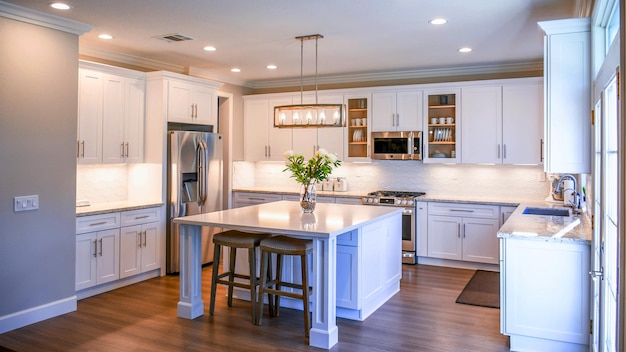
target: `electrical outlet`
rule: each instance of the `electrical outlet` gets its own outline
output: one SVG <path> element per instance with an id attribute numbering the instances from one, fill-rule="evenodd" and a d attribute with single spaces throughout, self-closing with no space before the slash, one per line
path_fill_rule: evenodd
<path id="1" fill-rule="evenodd" d="M 30 195 L 28 196 L 24 196 L 14 197 L 14 210 L 15 212 L 35 210 L 39 208 L 39 200 L 38 195 Z"/>

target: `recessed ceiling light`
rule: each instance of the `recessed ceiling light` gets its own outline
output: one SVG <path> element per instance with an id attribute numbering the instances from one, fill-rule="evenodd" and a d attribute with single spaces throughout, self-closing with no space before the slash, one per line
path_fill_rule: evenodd
<path id="1" fill-rule="evenodd" d="M 49 6 L 55 9 L 60 10 L 68 10 L 72 7 L 67 4 L 58 2 L 54 2 L 56 3 L 51 3 Z"/>
<path id="2" fill-rule="evenodd" d="M 276 65 L 269 64 L 271 65 L 267 65 L 266 68 L 270 70 L 274 70 L 278 68 L 277 67 Z"/>
<path id="3" fill-rule="evenodd" d="M 447 23 L 447 20 L 443 18 L 436 18 L 428 22 L 431 24 L 436 25 L 441 25 Z"/>
<path id="4" fill-rule="evenodd" d="M 100 34 L 99 36 L 98 34 L 98 38 L 106 40 L 114 39 L 113 38 L 111 35 L 107 34 Z"/>
<path id="5" fill-rule="evenodd" d="M 241 72 L 241 69 L 237 68 L 233 68 L 232 67 L 231 72 L 235 72 L 236 73 Z"/>
<path id="6" fill-rule="evenodd" d="M 458 52 L 463 53 L 468 53 L 472 51 L 473 50 L 469 47 L 465 47 L 458 49 Z"/>
<path id="7" fill-rule="evenodd" d="M 203 49 L 203 50 L 213 52 L 211 51 L 216 51 L 216 48 L 212 46 L 205 46 Z"/>

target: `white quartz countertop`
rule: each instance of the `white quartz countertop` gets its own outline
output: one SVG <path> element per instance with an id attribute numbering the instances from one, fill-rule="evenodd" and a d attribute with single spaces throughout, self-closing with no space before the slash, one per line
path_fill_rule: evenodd
<path id="1" fill-rule="evenodd" d="M 93 215 L 110 213 L 114 212 L 134 210 L 155 207 L 164 205 L 162 202 L 131 201 L 118 201 L 114 202 L 109 202 L 95 203 L 88 206 L 81 206 L 76 208 L 76 215 L 77 217 Z"/>
<path id="2" fill-rule="evenodd" d="M 361 205 L 353 205 L 330 203 L 317 203 L 314 213 L 304 214 L 298 202 L 292 201 L 279 201 L 274 202 L 178 218 L 173 219 L 175 223 L 191 225 L 212 226 L 229 228 L 229 225 L 239 229 L 251 231 L 261 231 L 279 234 L 300 235 L 308 237 L 333 237 L 368 224 L 372 221 L 402 213 L 402 208 L 390 207 L 376 207 Z"/>
<path id="3" fill-rule="evenodd" d="M 525 207 L 562 207 L 562 205 L 543 203 L 522 203 L 509 218 L 498 231 L 497 236 L 500 238 L 509 238 L 556 242 L 583 243 L 587 244 L 591 243 L 592 234 L 590 221 L 588 216 L 584 214 L 573 216 L 550 216 L 523 214 Z"/>

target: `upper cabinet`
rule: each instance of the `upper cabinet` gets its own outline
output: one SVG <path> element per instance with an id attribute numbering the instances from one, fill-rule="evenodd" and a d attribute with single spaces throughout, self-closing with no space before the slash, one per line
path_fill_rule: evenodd
<path id="1" fill-rule="evenodd" d="M 539 27 L 544 31 L 544 61 L 545 95 L 544 125 L 545 155 L 544 168 L 546 172 L 555 173 L 591 173 L 591 137 L 590 126 L 591 104 L 590 91 L 591 77 L 590 54 L 590 18 L 576 18 L 572 19 L 539 22 Z"/>
<path id="2" fill-rule="evenodd" d="M 543 102 L 543 87 L 541 78 L 509 80 L 497 85 L 475 86 L 462 87 L 461 115 L 463 120 L 462 137 L 462 163 L 481 164 L 538 164 L 542 163 Z"/>
<path id="3" fill-rule="evenodd" d="M 142 162 L 144 149 L 145 93 L 145 73 L 87 62 L 80 62 L 79 75 L 78 137 L 77 144 L 77 159 L 79 164 Z"/>
<path id="4" fill-rule="evenodd" d="M 459 104 L 461 92 L 458 88 L 443 88 L 442 89 L 424 90 L 424 97 L 425 103 L 424 112 L 424 126 L 423 141 L 424 149 L 422 153 L 423 161 L 427 163 L 457 163 L 461 161 L 460 139 L 461 117 Z"/>
<path id="5" fill-rule="evenodd" d="M 150 82 L 153 97 L 155 102 L 160 102 L 165 116 L 165 121 L 170 122 L 207 125 L 217 126 L 217 104 L 218 100 L 217 89 L 223 84 L 204 79 L 185 75 L 162 71 L 148 73 L 148 79 Z M 217 131 L 216 127 L 213 131 Z"/>
<path id="6" fill-rule="evenodd" d="M 422 117 L 423 111 L 422 90 L 415 90 L 413 91 L 373 92 L 372 96 L 372 124 L 371 128 L 372 132 L 399 131 L 420 131 L 422 126 Z"/>
<path id="7" fill-rule="evenodd" d="M 371 102 L 371 98 L 370 94 L 364 93 L 365 94 L 344 95 L 344 103 L 346 106 L 346 124 L 347 128 L 345 129 L 347 145 L 344 156 L 346 160 L 352 160 L 356 161 L 369 159 L 369 145 L 370 141 L 369 134 L 369 127 L 372 120 L 369 116 Z"/>
<path id="8" fill-rule="evenodd" d="M 274 106 L 288 105 L 292 104 L 292 96 L 278 98 L 256 97 L 244 97 L 244 146 L 245 160 L 250 161 L 283 160 L 283 156 L 285 151 L 292 149 L 292 128 L 275 128 L 273 124 L 274 118 Z"/>

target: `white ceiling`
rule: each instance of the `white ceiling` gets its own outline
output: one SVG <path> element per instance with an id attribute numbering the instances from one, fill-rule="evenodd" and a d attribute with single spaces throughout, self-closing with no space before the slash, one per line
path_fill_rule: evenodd
<path id="1" fill-rule="evenodd" d="M 483 70 L 500 72 L 541 63 L 543 48 L 542 37 L 537 25 L 537 21 L 577 17 L 585 0 L 236 0 L 67 0 L 73 8 L 63 12 L 49 8 L 50 0 L 9 0 L 8 2 L 94 25 L 94 29 L 80 37 L 80 52 L 84 55 L 156 69 L 196 73 L 222 81 L 256 88 L 287 85 L 300 80 L 300 43 L 295 36 L 320 33 L 325 37 L 318 42 L 318 75 L 320 82 L 335 80 L 358 80 L 358 76 L 370 78 L 397 75 L 411 76 L 426 71 Z M 304 41 L 304 77 L 315 74 L 315 41 Z M 193 37 L 192 41 L 169 43 L 153 37 L 174 32 Z M 427 22 L 436 17 L 445 17 L 449 22 L 441 26 L 433 26 Z M 101 33 L 113 34 L 114 40 L 106 41 L 96 38 Z M 463 46 L 473 47 L 472 53 L 460 54 L 456 50 Z M 201 49 L 208 44 L 217 47 L 216 52 L 206 52 Z M 279 68 L 271 71 L 264 67 L 273 63 Z M 240 67 L 241 73 L 229 72 L 232 67 Z"/>

